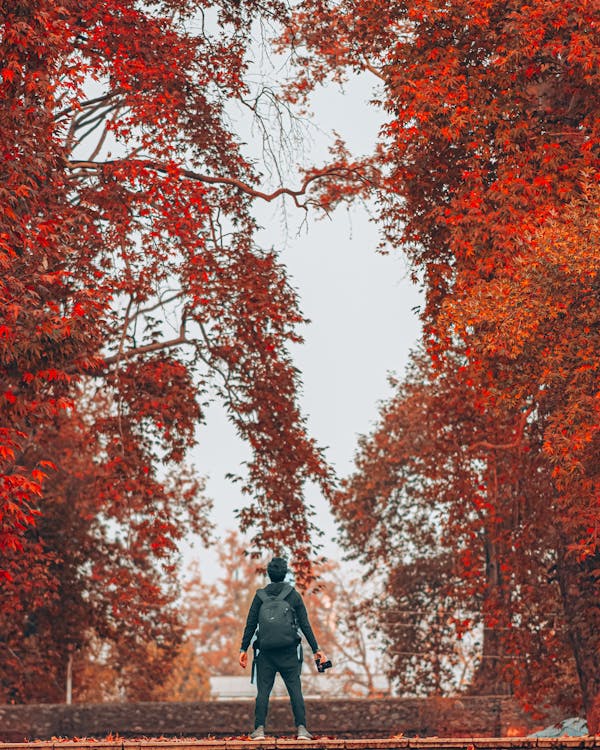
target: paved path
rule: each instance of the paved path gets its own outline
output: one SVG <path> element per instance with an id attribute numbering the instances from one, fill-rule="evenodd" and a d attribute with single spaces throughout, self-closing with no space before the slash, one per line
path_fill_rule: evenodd
<path id="1" fill-rule="evenodd" d="M 0 743 L 0 750 L 275 750 L 536 750 L 568 750 L 594 748 L 600 749 L 600 735 L 584 737 L 541 738 L 526 737 L 522 738 L 478 738 L 474 737 L 452 738 L 429 737 L 425 738 L 352 739 L 318 738 L 310 742 L 291 739 L 268 738 L 262 741 L 254 741 L 235 738 L 229 739 L 201 740 L 187 739 L 175 740 L 165 739 L 96 741 L 92 740 L 56 741 L 43 741 L 28 743 Z"/>

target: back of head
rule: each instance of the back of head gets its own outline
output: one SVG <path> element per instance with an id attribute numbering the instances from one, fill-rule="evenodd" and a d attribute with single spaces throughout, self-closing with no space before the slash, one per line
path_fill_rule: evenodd
<path id="1" fill-rule="evenodd" d="M 280 582 L 284 580 L 288 571 L 286 559 L 281 557 L 275 557 L 267 564 L 267 572 L 272 582 Z"/>

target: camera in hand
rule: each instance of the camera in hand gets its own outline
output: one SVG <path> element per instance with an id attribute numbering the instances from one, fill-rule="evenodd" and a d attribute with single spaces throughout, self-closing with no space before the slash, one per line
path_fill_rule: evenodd
<path id="1" fill-rule="evenodd" d="M 321 661 L 320 659 L 316 659 L 315 662 L 319 673 L 322 673 L 326 670 L 332 667 L 332 663 L 331 660 Z"/>

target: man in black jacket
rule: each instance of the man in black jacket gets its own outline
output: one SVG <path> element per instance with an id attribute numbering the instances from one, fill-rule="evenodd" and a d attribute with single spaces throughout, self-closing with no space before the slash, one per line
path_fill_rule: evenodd
<path id="1" fill-rule="evenodd" d="M 301 688 L 300 674 L 301 662 L 299 656 L 300 635 L 296 632 L 295 644 L 278 648 L 260 648 L 260 632 L 258 636 L 258 653 L 256 661 L 257 683 L 257 695 L 255 709 L 255 728 L 251 735 L 251 739 L 265 739 L 264 729 L 268 711 L 269 698 L 277 671 L 281 674 L 289 694 L 297 732 L 297 739 L 309 740 L 313 738 L 306 728 L 305 706 Z M 301 596 L 294 588 L 284 582 L 288 570 L 285 558 L 274 557 L 266 568 L 271 582 L 263 591 L 272 598 L 281 595 L 294 611 L 296 623 L 305 636 L 313 652 L 315 658 L 325 662 L 326 658 L 319 648 L 308 618 L 306 609 Z M 259 614 L 263 601 L 258 591 L 251 604 L 242 638 L 239 660 L 241 667 L 246 668 L 248 661 L 247 651 L 258 626 Z M 289 593 L 284 594 L 285 587 L 289 588 Z"/>

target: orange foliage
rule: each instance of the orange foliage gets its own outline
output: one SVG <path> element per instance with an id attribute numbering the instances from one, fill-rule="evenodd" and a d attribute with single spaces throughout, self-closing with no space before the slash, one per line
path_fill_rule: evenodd
<path id="1" fill-rule="evenodd" d="M 415 426 L 404 424 L 399 440 L 416 452 L 420 479 L 414 486 L 405 478 L 397 490 L 429 505 L 430 486 L 440 488 L 439 472 L 450 466 L 454 491 L 438 520 L 448 548 L 457 554 L 461 581 L 485 592 L 485 621 L 511 645 L 514 666 L 504 671 L 527 704 L 542 702 L 545 687 L 551 692 L 561 669 L 576 661 L 581 694 L 591 730 L 600 727 L 600 621 L 597 607 L 600 564 L 599 384 L 598 189 L 600 130 L 600 33 L 595 3 L 557 0 L 529 3 L 426 0 L 417 4 L 384 0 L 302 0 L 280 44 L 293 46 L 299 76 L 290 86 L 290 99 L 302 97 L 327 76 L 343 77 L 349 69 L 374 75 L 379 88 L 375 98 L 388 116 L 373 156 L 363 158 L 372 178 L 351 194 L 375 194 L 385 242 L 405 250 L 426 291 L 424 343 L 430 360 L 420 375 L 432 383 L 424 390 L 431 405 L 420 412 L 425 434 L 435 437 L 433 462 L 426 437 L 416 443 Z M 349 493 L 360 493 L 365 531 L 357 531 L 353 504 L 339 506 L 340 519 L 352 529 L 354 548 L 368 558 L 392 535 L 373 519 L 372 509 L 394 490 L 383 484 L 380 497 L 367 489 L 368 473 L 391 462 L 389 440 L 365 467 L 352 482 Z M 512 633 L 527 610 L 539 615 L 549 586 L 549 611 L 556 608 L 566 631 L 552 644 L 536 630 L 520 639 Z M 455 401 L 435 404 L 435 393 L 455 369 Z M 459 467 L 465 466 L 465 484 L 454 485 Z M 325 190 L 323 204 L 333 206 L 337 199 Z M 469 435 L 474 419 L 479 422 L 477 435 Z M 383 416 L 403 407 L 395 401 Z M 393 483 L 398 465 L 387 470 Z M 383 429 L 373 439 L 385 441 Z M 520 614 L 510 614 L 514 601 Z M 541 629 L 550 635 L 550 621 Z"/>

